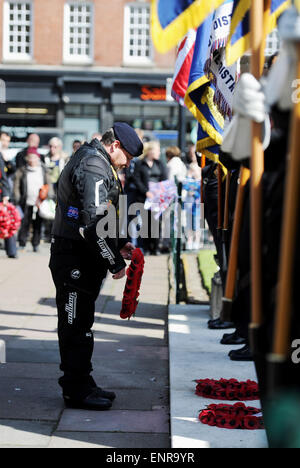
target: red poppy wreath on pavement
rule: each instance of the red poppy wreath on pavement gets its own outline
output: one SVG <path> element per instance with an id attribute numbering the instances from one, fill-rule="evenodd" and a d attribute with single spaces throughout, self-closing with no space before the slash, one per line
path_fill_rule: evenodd
<path id="1" fill-rule="evenodd" d="M 199 413 L 199 420 L 204 424 L 221 428 L 232 429 L 236 429 L 253 430 L 264 429 L 263 417 L 258 415 L 262 410 L 252 407 L 246 407 L 244 403 L 237 403 L 233 405 L 219 404 L 211 404 L 204 410 Z"/>
<path id="2" fill-rule="evenodd" d="M 17 209 L 13 204 L 9 203 L 6 204 L 0 203 L 0 238 L 3 239 L 9 238 L 16 234 L 21 224 L 21 218 L 19 213 Z"/>
<path id="3" fill-rule="evenodd" d="M 240 382 L 235 379 L 222 379 L 218 380 L 210 379 L 203 379 L 201 380 L 197 380 L 195 381 L 197 384 L 195 393 L 199 396 L 206 398 L 221 400 L 233 400 L 245 401 L 250 400 L 250 401 L 259 399 L 259 391 L 258 384 L 254 381 L 248 380 L 245 382 Z"/>
<path id="4" fill-rule="evenodd" d="M 132 253 L 132 258 L 131 263 L 126 272 L 127 278 L 123 294 L 122 307 L 120 314 L 121 319 L 130 319 L 135 313 L 138 303 L 139 292 L 141 284 L 141 281 L 144 270 L 144 256 L 142 252 L 138 247 Z"/>

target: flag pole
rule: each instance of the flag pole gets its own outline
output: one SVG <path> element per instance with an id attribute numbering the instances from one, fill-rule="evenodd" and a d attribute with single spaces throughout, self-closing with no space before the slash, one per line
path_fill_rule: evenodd
<path id="1" fill-rule="evenodd" d="M 227 253 L 228 245 L 228 239 L 229 217 L 229 198 L 230 188 L 231 176 L 231 172 L 228 170 L 226 177 L 225 202 L 224 200 L 224 218 L 223 222 L 222 239 L 222 267 L 224 272 L 227 272 L 228 266 L 228 257 Z"/>
<path id="2" fill-rule="evenodd" d="M 264 169 L 264 152 L 261 139 L 262 131 L 262 124 L 252 121 L 252 145 L 251 168 L 250 213 L 251 238 L 251 319 L 249 335 L 252 351 L 255 355 L 259 354 L 260 346 L 260 329 L 262 322 L 262 258 L 261 254 L 262 250 L 262 180 Z M 250 16 L 251 34 L 250 32 L 252 53 L 251 60 L 251 72 L 258 81 L 262 75 L 263 67 L 263 58 L 265 41 L 264 34 L 266 30 L 266 22 L 268 19 L 266 15 L 264 17 L 265 5 L 264 0 L 252 0 L 251 5 Z M 270 0 L 266 3 L 270 4 Z"/>
<path id="3" fill-rule="evenodd" d="M 289 154 L 285 184 L 281 240 L 280 253 L 275 320 L 273 348 L 272 354 L 268 356 L 269 366 L 269 390 L 270 394 L 277 390 L 285 380 L 285 372 L 291 351 L 291 342 L 292 302 L 294 280 L 293 275 L 299 216 L 300 194 L 300 160 L 299 156 L 300 140 L 300 104 L 299 100 L 294 105 L 290 131 Z M 300 77 L 300 29 L 299 25 L 300 17 L 298 6 L 296 3 L 297 11 L 291 12 L 291 22 L 287 22 L 285 33 L 289 36 L 288 39 L 296 43 L 297 61 L 296 77 Z"/>
<path id="4" fill-rule="evenodd" d="M 231 237 L 229 258 L 226 282 L 225 293 L 222 300 L 221 321 L 232 321 L 232 302 L 234 297 L 237 274 L 238 258 L 238 253 L 243 211 L 244 205 L 245 188 L 250 176 L 250 170 L 242 166 L 240 170 L 239 179 L 239 184 L 236 198 L 236 202 L 234 214 L 233 232 Z"/>
<path id="5" fill-rule="evenodd" d="M 219 162 L 217 168 L 218 192 L 218 224 L 217 231 L 218 241 L 221 242 L 222 234 L 222 226 L 223 228 L 222 215 L 223 210 L 222 201 L 222 175 L 223 177 L 222 168 Z"/>

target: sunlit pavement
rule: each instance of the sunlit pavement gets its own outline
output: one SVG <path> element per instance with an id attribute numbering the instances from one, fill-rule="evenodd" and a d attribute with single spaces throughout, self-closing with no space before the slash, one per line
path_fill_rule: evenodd
<path id="1" fill-rule="evenodd" d="M 169 417 L 169 382 L 167 321 L 168 301 L 168 279 L 167 256 L 147 257 L 141 292 L 141 298 L 135 318 L 129 321 L 120 319 L 120 311 L 125 279 L 117 281 L 111 279 L 111 274 L 106 280 L 96 306 L 96 318 L 94 327 L 95 347 L 93 358 L 94 377 L 100 387 L 116 391 L 117 397 L 111 410 L 100 412 L 65 409 L 57 379 L 61 374 L 59 370 L 59 356 L 56 332 L 57 325 L 55 299 L 55 291 L 48 266 L 49 256 L 49 244 L 43 244 L 39 253 L 33 253 L 30 245 L 20 252 L 18 259 L 7 259 L 4 250 L 0 250 L 0 340 L 6 341 L 6 364 L 0 364 L 0 447 L 42 447 L 57 448 L 61 447 L 170 448 Z"/>

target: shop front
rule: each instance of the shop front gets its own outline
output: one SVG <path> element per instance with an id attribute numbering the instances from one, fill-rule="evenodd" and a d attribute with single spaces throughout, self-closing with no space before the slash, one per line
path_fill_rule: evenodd
<path id="1" fill-rule="evenodd" d="M 88 140 L 97 132 L 102 133 L 116 121 L 126 121 L 135 128 L 143 129 L 145 137 L 159 139 L 164 147 L 178 142 L 178 104 L 172 101 L 166 100 L 166 81 L 169 75 L 163 74 L 148 74 L 89 72 L 81 73 L 72 71 L 64 72 L 56 70 L 51 72 L 26 71 L 17 73 L 12 70 L 1 70 L 1 78 L 6 84 L 6 103 L 0 104 L 0 128 L 10 133 L 12 137 L 11 146 L 17 148 L 24 147 L 28 134 L 34 132 L 39 134 L 41 138 L 41 145 L 46 147 L 49 140 L 52 136 L 57 136 L 63 139 L 64 148 L 67 153 L 71 152 L 73 139 Z M 192 118 L 187 114 L 187 139 L 194 123 Z"/>

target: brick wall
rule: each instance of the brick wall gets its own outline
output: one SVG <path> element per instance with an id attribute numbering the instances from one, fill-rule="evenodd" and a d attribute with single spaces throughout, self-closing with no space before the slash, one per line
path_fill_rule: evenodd
<path id="1" fill-rule="evenodd" d="M 98 66 L 121 67 L 123 64 L 123 45 L 124 23 L 124 7 L 129 0 L 89 0 L 94 2 L 94 61 L 93 65 Z M 38 65 L 45 65 L 60 66 L 63 62 L 63 40 L 64 6 L 65 0 L 32 0 L 34 4 L 34 27 L 33 62 Z M 171 69 L 174 65 L 175 56 L 175 52 L 173 49 L 169 54 L 161 55 L 155 51 L 154 62 L 155 67 Z M 3 11 L 3 6 L 4 0 L 0 0 L 0 61 L 2 61 Z"/>

